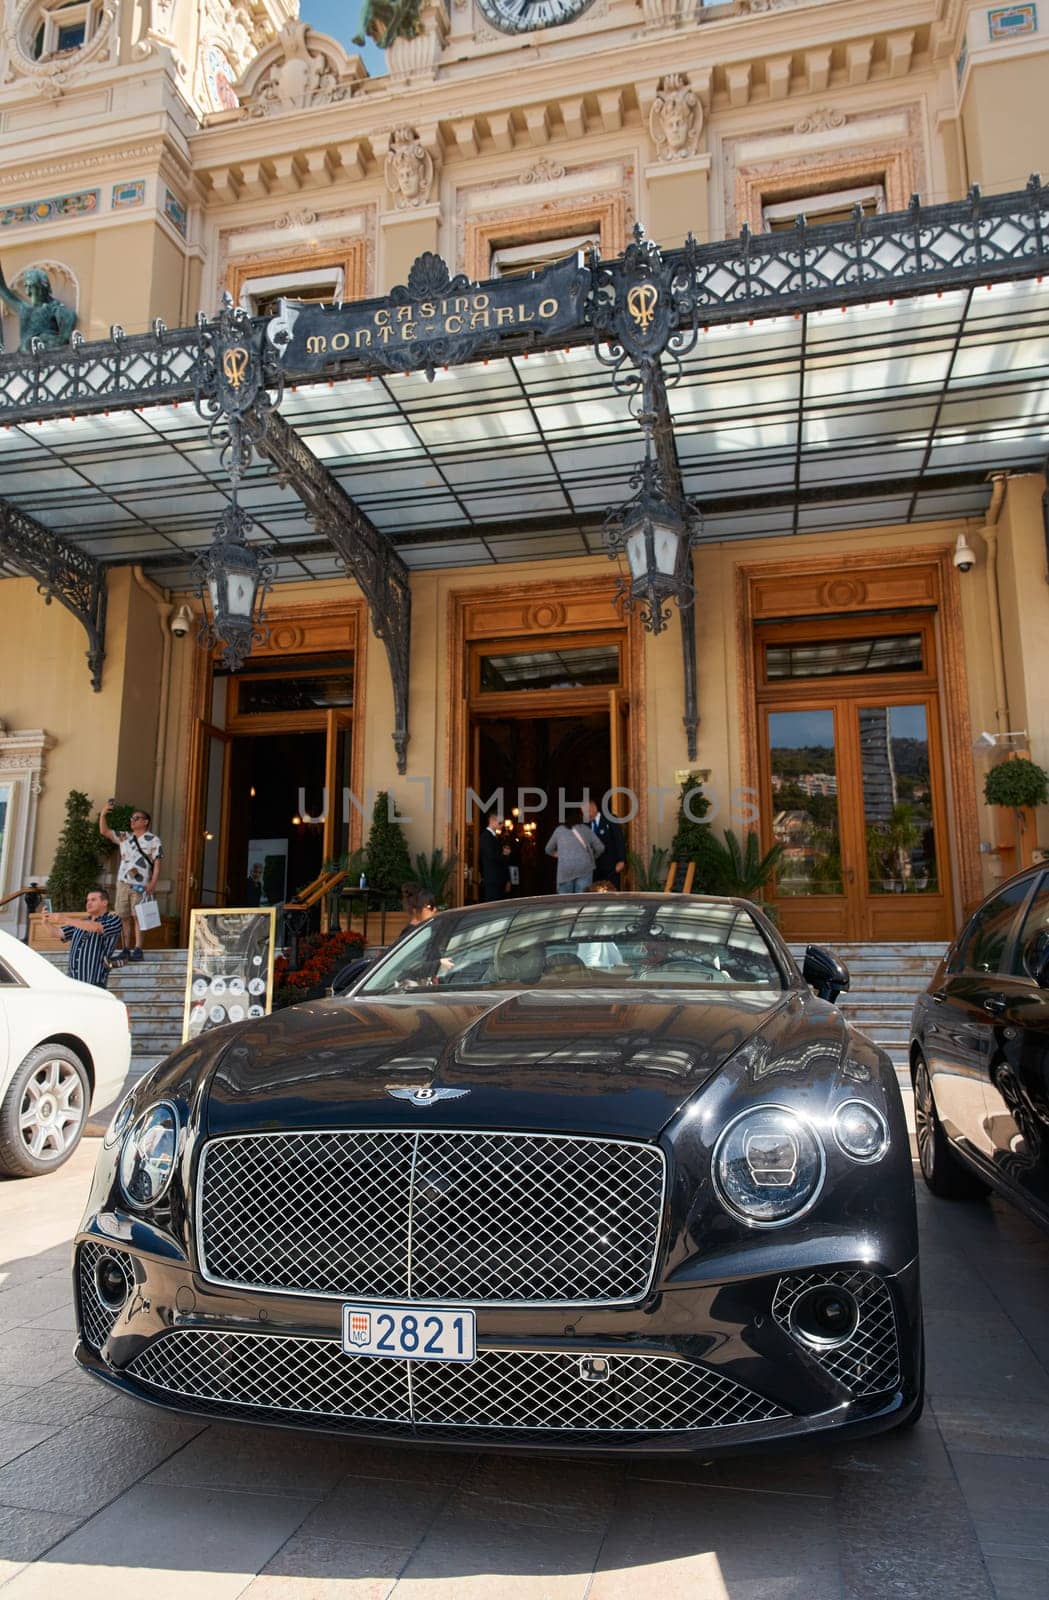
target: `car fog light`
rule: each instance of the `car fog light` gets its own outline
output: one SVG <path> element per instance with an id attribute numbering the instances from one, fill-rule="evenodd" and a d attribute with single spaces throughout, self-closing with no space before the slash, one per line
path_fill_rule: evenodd
<path id="1" fill-rule="evenodd" d="M 857 1099 L 840 1104 L 834 1115 L 833 1126 L 836 1141 L 843 1152 L 852 1159 L 861 1162 L 877 1162 L 885 1153 L 889 1144 L 889 1133 L 885 1118 L 872 1106 Z"/>
<path id="2" fill-rule="evenodd" d="M 95 1268 L 95 1280 L 98 1293 L 104 1304 L 111 1309 L 119 1310 L 126 1301 L 129 1290 L 128 1278 L 121 1263 L 114 1256 L 102 1256 L 98 1261 Z"/>
<path id="3" fill-rule="evenodd" d="M 757 1226 L 781 1226 L 801 1215 L 815 1202 L 823 1181 L 825 1162 L 823 1147 L 813 1130 L 794 1113 L 783 1107 L 768 1104 L 743 1113 L 725 1127 L 714 1149 L 713 1174 L 719 1196 L 726 1208 L 749 1224 Z"/>
<path id="4" fill-rule="evenodd" d="M 790 1314 L 790 1327 L 799 1337 L 813 1344 L 826 1346 L 844 1344 L 855 1334 L 859 1321 L 859 1309 L 855 1298 L 848 1290 L 827 1286 L 810 1288 L 796 1300 Z"/>
<path id="5" fill-rule="evenodd" d="M 173 1173 L 178 1131 L 178 1119 L 174 1106 L 163 1102 L 152 1107 L 135 1120 L 125 1137 L 119 1163 L 119 1183 L 126 1199 L 135 1207 L 146 1207 L 156 1204 L 167 1190 Z"/>

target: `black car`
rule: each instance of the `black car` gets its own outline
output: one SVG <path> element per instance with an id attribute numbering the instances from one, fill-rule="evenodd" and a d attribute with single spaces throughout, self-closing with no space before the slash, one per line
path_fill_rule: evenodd
<path id="1" fill-rule="evenodd" d="M 950 1198 L 973 1197 L 993 1186 L 1044 1226 L 1049 1228 L 1049 872 L 1039 865 L 1010 879 L 982 903 L 948 951 L 926 991 L 915 1003 L 912 1020 L 911 1057 L 918 1148 L 922 1174 L 933 1193 Z"/>
<path id="2" fill-rule="evenodd" d="M 915 1208 L 907 1130 L 892 1062 L 830 1004 L 849 976 L 827 953 L 810 949 L 803 978 L 773 927 L 746 902 L 685 896 L 589 894 L 504 902 L 441 914 L 403 939 L 346 995 L 202 1035 L 159 1066 L 124 1101 L 106 1137 L 74 1255 L 82 1366 L 122 1391 L 176 1410 L 303 1428 L 507 1448 L 683 1451 L 873 1432 L 914 1419 L 921 1405 L 922 1361 Z"/>

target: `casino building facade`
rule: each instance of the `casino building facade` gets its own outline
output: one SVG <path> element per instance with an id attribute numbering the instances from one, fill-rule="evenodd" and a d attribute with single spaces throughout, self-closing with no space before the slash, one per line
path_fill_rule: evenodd
<path id="1" fill-rule="evenodd" d="M 373 790 L 393 791 L 412 847 L 458 857 L 457 895 L 472 897 L 478 796 L 519 804 L 522 890 L 549 889 L 541 842 L 556 821 L 557 793 L 616 791 L 637 854 L 669 842 L 680 781 L 693 773 L 715 803 L 713 823 L 784 845 L 776 896 L 789 938 L 946 940 L 969 905 L 1035 847 L 981 800 L 987 765 L 1015 751 L 1049 767 L 1046 457 L 1049 445 L 1049 197 L 1031 171 L 1049 172 L 1049 9 L 1043 4 L 633 0 L 430 0 L 366 8 L 365 26 L 388 44 L 386 77 L 298 19 L 296 1 L 3 0 L 0 58 L 0 258 L 5 284 L 0 390 L 0 898 L 49 868 L 69 789 L 146 804 L 166 842 L 165 913 L 184 929 L 192 906 L 239 903 L 254 863 L 278 857 L 287 893 L 361 840 Z M 236 672 L 196 640 L 202 603 L 193 564 L 229 526 L 231 501 L 272 580 L 261 637 Z M 664 627 L 622 598 L 631 567 L 609 547 L 636 490 L 646 445 L 685 548 Z M 20 350 L 35 267 L 78 322 L 71 346 Z M 25 911 L 10 901 L 0 926 L 22 932 Z"/>

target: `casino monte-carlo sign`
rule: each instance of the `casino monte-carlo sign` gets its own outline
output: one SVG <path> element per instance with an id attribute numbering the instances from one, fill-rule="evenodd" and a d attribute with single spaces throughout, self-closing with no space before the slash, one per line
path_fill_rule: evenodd
<path id="1" fill-rule="evenodd" d="M 340 305 L 302 304 L 282 299 L 279 312 L 269 326 L 269 337 L 282 348 L 284 370 L 305 375 L 348 360 L 384 370 L 429 372 L 467 360 L 479 349 L 512 334 L 532 334 L 545 338 L 577 327 L 589 275 L 574 256 L 530 276 L 473 284 L 463 275 L 452 277 L 443 259 L 428 252 L 415 261 L 406 284 L 393 289 L 386 298 Z"/>

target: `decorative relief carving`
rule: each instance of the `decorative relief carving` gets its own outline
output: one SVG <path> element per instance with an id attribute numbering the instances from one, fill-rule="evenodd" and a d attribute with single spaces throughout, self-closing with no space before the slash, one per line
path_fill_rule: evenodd
<path id="1" fill-rule="evenodd" d="M 657 150 L 658 160 L 667 162 L 696 155 L 703 126 L 703 112 L 698 98 L 685 75 L 667 74 L 662 80 L 649 115 L 649 129 Z"/>
<path id="2" fill-rule="evenodd" d="M 119 50 L 115 0 L 104 0 L 94 18 L 94 24 L 84 44 L 75 50 L 51 54 L 38 59 L 35 54 L 37 35 L 45 13 L 39 0 L 23 0 L 11 27 L 11 47 L 7 65 L 6 78 L 25 78 L 41 93 L 51 98 L 58 98 L 69 85 L 74 75 L 79 76 L 85 67 L 116 62 Z"/>
<path id="3" fill-rule="evenodd" d="M 435 176 L 434 160 L 412 127 L 402 126 L 393 131 L 385 161 L 385 180 L 387 189 L 395 198 L 396 210 L 415 209 L 428 203 Z"/>
<path id="4" fill-rule="evenodd" d="M 750 143 L 755 135 L 726 139 L 723 146 L 725 234 L 732 237 L 745 221 L 755 233 L 764 230 L 763 204 L 801 194 L 851 188 L 863 183 L 884 183 L 886 211 L 905 211 L 913 193 L 923 191 L 928 181 L 923 116 L 917 103 L 883 107 L 875 117 L 851 117 L 825 107 L 827 118 L 842 116 L 842 124 L 827 122 L 827 128 L 839 131 L 839 137 L 826 151 L 819 147 L 798 148 L 792 141 L 805 135 L 790 123 L 763 130 L 762 141 L 771 153 L 762 159 L 741 158 L 739 147 Z M 785 153 L 780 156 L 772 153 L 780 140 Z"/>
<path id="5" fill-rule="evenodd" d="M 793 130 L 795 134 L 804 135 L 829 131 L 844 127 L 848 121 L 844 112 L 838 108 L 825 106 L 812 111 L 795 123 Z"/>
<path id="6" fill-rule="evenodd" d="M 355 84 L 367 75 L 358 55 L 348 56 L 336 41 L 317 33 L 302 21 L 290 21 L 282 28 L 276 42 L 260 55 L 247 70 L 238 87 L 239 98 L 251 117 L 266 117 L 306 108 L 343 102 L 351 97 Z"/>
<path id="7" fill-rule="evenodd" d="M 566 169 L 562 163 L 545 156 L 538 159 L 522 176 L 521 181 L 531 184 L 556 181 L 565 177 Z"/>
<path id="8" fill-rule="evenodd" d="M 275 219 L 273 226 L 279 230 L 286 230 L 306 228 L 315 224 L 317 220 L 317 213 L 306 209 L 297 211 L 285 213 Z"/>
<path id="9" fill-rule="evenodd" d="M 793 9 L 803 5 L 814 3 L 814 0 L 736 0 L 735 9 L 739 15 L 757 14 L 786 9 Z"/>

